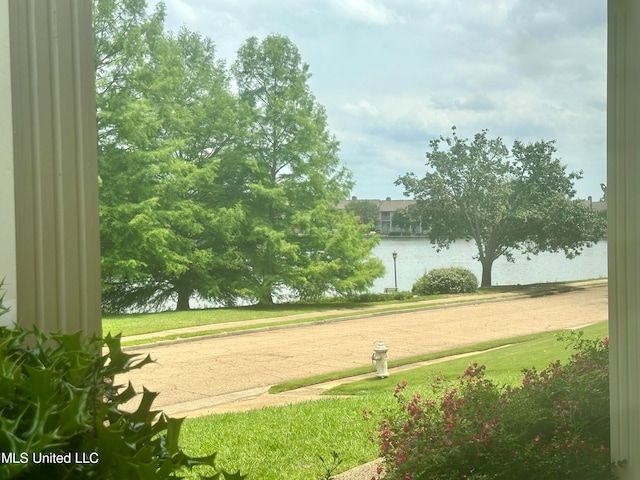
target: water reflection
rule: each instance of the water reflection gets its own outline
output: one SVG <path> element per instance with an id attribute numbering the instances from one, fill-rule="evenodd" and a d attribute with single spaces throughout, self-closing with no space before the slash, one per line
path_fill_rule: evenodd
<path id="1" fill-rule="evenodd" d="M 397 252 L 396 263 L 398 290 L 410 290 L 414 282 L 427 271 L 437 267 L 460 266 L 470 269 L 480 280 L 481 276 L 481 266 L 479 261 L 472 259 L 477 252 L 474 241 L 456 241 L 448 250 L 436 251 L 427 239 L 383 238 L 378 246 L 373 251 L 373 255 L 381 259 L 386 267 L 386 276 L 375 281 L 372 291 L 381 293 L 385 288 L 394 286 L 393 251 Z M 571 260 L 567 259 L 563 253 L 542 253 L 527 260 L 526 256 L 519 253 L 515 254 L 516 263 L 508 263 L 504 257 L 494 261 L 492 275 L 493 285 L 525 284 L 607 277 L 607 241 L 602 241 L 590 248 L 584 250 L 581 255 Z"/>

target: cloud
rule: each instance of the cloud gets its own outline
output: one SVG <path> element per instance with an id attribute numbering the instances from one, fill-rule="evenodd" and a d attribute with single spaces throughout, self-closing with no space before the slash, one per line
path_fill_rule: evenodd
<path id="1" fill-rule="evenodd" d="M 512 67 L 529 78 L 546 79 L 556 82 L 575 82 L 597 77 L 604 81 L 605 71 L 597 60 L 606 55 L 606 2 L 587 0 L 580 2 L 558 2 L 547 0 L 532 2 L 520 0 L 516 7 L 510 12 L 509 23 L 511 27 L 510 41 L 508 51 Z"/>
<path id="2" fill-rule="evenodd" d="M 401 21 L 401 18 L 392 10 L 375 0 L 329 0 L 329 4 L 333 10 L 343 17 L 351 21 L 373 25 L 387 25 Z"/>
<path id="3" fill-rule="evenodd" d="M 406 171 L 424 172 L 424 156 L 429 140 L 440 135 L 449 135 L 452 124 L 458 127 L 461 135 L 470 137 L 485 128 L 510 144 L 515 137 L 527 141 L 556 139 L 559 154 L 571 169 L 585 168 L 585 183 L 592 182 L 578 194 L 598 196 L 604 168 L 606 103 L 606 2 L 595 0 L 560 2 L 553 0 L 242 0 L 167 0 L 167 26 L 173 30 L 183 25 L 213 39 L 220 57 L 232 64 L 237 50 L 248 36 L 263 37 L 274 32 L 288 36 L 298 47 L 304 61 L 311 66 L 310 87 L 319 102 L 326 107 L 330 129 L 341 143 L 341 156 L 354 173 L 359 197 L 382 197 L 393 194 L 393 180 Z"/>
<path id="4" fill-rule="evenodd" d="M 167 0 L 166 3 L 167 7 L 172 9 L 176 16 L 181 19 L 183 24 L 187 25 L 192 24 L 198 20 L 198 15 L 195 9 L 185 1 L 181 0 Z"/>
<path id="5" fill-rule="evenodd" d="M 425 120 L 419 112 L 411 112 L 414 114 L 408 114 L 392 120 L 388 120 L 384 123 L 380 123 L 370 130 L 371 134 L 390 141 L 396 144 L 413 144 L 426 145 L 432 134 Z"/>
<path id="6" fill-rule="evenodd" d="M 350 103 L 349 102 L 340 107 L 343 111 L 351 115 L 358 116 L 364 116 L 377 117 L 380 113 L 378 109 L 367 101 L 362 100 L 356 104 Z"/>
<path id="7" fill-rule="evenodd" d="M 446 95 L 436 95 L 431 97 L 432 102 L 436 108 L 448 110 L 459 110 L 482 111 L 490 111 L 496 109 L 496 103 L 486 94 L 479 91 L 468 96 L 462 97 L 452 98 Z"/>

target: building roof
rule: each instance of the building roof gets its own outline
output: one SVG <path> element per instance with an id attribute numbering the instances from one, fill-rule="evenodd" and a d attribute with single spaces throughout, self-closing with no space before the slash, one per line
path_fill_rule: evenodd
<path id="1" fill-rule="evenodd" d="M 417 202 L 414 200 L 393 200 L 388 197 L 388 198 L 384 200 L 374 199 L 358 199 L 357 197 L 353 197 L 349 200 L 343 200 L 338 204 L 338 208 L 344 209 L 350 202 L 361 201 L 371 202 L 376 204 L 380 212 L 394 212 L 405 208 Z"/>

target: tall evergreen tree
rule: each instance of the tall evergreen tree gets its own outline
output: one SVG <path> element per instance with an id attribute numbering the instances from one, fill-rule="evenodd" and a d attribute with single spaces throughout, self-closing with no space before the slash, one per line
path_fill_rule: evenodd
<path id="1" fill-rule="evenodd" d="M 213 186 L 220 158 L 233 151 L 237 113 L 236 100 L 230 91 L 224 66 L 215 60 L 213 43 L 185 30 L 173 35 L 164 32 L 162 6 L 152 15 L 146 15 L 142 1 L 115 2 L 101 0 L 96 3 L 96 26 L 98 105 L 102 259 L 104 308 L 109 311 L 120 311 L 130 306 L 147 309 L 160 307 L 169 299 L 176 301 L 178 309 L 188 309 L 192 296 L 224 301 L 232 299 L 235 282 L 229 276 L 238 260 L 232 249 L 242 213 L 236 208 L 219 208 Z"/>
<path id="2" fill-rule="evenodd" d="M 342 294 L 365 290 L 383 271 L 382 263 L 370 257 L 373 241 L 362 238 L 367 226 L 361 226 L 353 215 L 338 210 L 336 206 L 341 199 L 346 198 L 352 186 L 350 173 L 342 166 L 338 157 L 338 143 L 328 130 L 325 110 L 316 100 L 308 87 L 309 67 L 302 60 L 297 48 L 288 38 L 272 34 L 260 42 L 254 36 L 244 43 L 232 68 L 240 98 L 247 115 L 249 131 L 244 147 L 245 161 L 234 168 L 243 170 L 243 174 L 236 177 L 242 184 L 234 189 L 243 192 L 242 205 L 246 216 L 243 251 L 246 261 L 246 282 L 252 294 L 261 304 L 271 304 L 277 296 L 289 290 L 304 298 L 318 297 L 327 291 Z"/>
<path id="3" fill-rule="evenodd" d="M 162 3 L 149 15 L 144 0 L 94 0 L 98 120 L 103 288 L 103 309 L 120 312 L 129 308 L 156 309 L 172 298 L 178 309 L 188 309 L 193 296 L 230 303 L 240 298 L 258 299 L 262 303 L 271 303 L 284 286 L 304 298 L 317 297 L 329 291 L 344 293 L 365 290 L 382 271 L 381 263 L 369 257 L 373 243 L 362 238 L 362 229 L 353 216 L 334 208 L 351 188 L 350 174 L 339 164 L 336 141 L 327 130 L 325 110 L 317 104 L 306 83 L 310 75 L 294 45 L 285 37 L 272 36 L 259 45 L 256 39 L 247 40 L 233 69 L 240 94 L 232 95 L 224 63 L 216 61 L 212 42 L 184 29 L 177 34 L 165 33 Z"/>

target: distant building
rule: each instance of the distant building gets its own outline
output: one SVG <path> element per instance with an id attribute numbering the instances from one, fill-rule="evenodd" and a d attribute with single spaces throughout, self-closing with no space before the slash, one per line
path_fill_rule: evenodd
<path id="1" fill-rule="evenodd" d="M 402 233 L 406 231 L 394 223 L 394 215 L 397 212 L 417 203 L 415 200 L 392 200 L 389 196 L 385 200 L 373 199 L 359 199 L 354 196 L 349 200 L 343 200 L 338 204 L 338 208 L 345 210 L 350 203 L 359 201 L 372 203 L 376 205 L 379 212 L 379 216 L 375 223 L 374 229 L 381 234 L 386 235 L 396 233 Z M 607 201 L 594 201 L 590 195 L 587 200 L 580 200 L 583 204 L 596 211 L 607 211 Z M 411 233 L 422 234 L 421 227 L 414 227 Z"/>
<path id="2" fill-rule="evenodd" d="M 590 195 L 586 200 L 582 200 L 583 203 L 590 208 L 596 211 L 606 211 L 607 209 L 607 202 L 605 201 L 593 201 L 592 197 Z"/>

